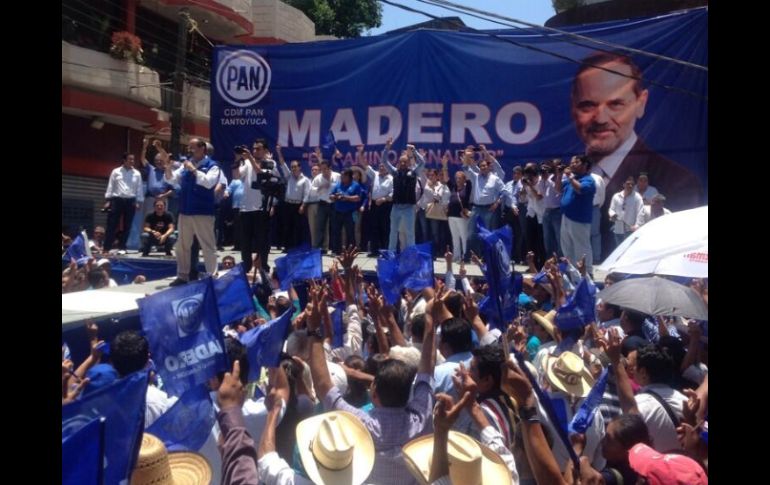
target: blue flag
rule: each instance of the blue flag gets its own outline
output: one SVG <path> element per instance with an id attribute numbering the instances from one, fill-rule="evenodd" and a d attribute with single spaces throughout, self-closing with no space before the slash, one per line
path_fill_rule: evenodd
<path id="1" fill-rule="evenodd" d="M 240 342 L 247 347 L 247 353 L 250 365 L 249 382 L 259 379 L 261 367 L 277 367 L 280 362 L 280 355 L 285 341 L 289 334 L 291 323 L 291 317 L 295 309 L 292 305 L 284 314 L 277 318 L 239 335 Z"/>
<path id="2" fill-rule="evenodd" d="M 213 281 L 219 313 L 219 320 L 222 325 L 225 325 L 241 319 L 256 312 L 256 308 L 252 297 L 252 293 L 243 268 L 243 263 L 240 263 L 229 271 L 228 273 Z"/>
<path id="3" fill-rule="evenodd" d="M 288 250 L 290 251 L 284 256 L 275 259 L 275 266 L 281 286 L 281 290 L 288 290 L 293 281 L 300 281 L 310 279 L 318 279 L 322 278 L 322 261 L 320 249 L 311 249 L 306 245 Z"/>
<path id="4" fill-rule="evenodd" d="M 387 302 L 392 305 L 397 303 L 400 297 L 400 291 L 405 288 L 417 291 L 434 285 L 434 273 L 432 255 L 432 243 L 428 242 L 407 247 L 398 255 L 391 251 L 383 251 L 377 262 L 377 272 L 380 288 Z"/>
<path id="5" fill-rule="evenodd" d="M 343 339 L 344 332 L 343 323 L 343 316 L 347 302 L 343 301 L 341 302 L 334 303 L 334 311 L 331 316 L 333 332 L 332 343 L 332 348 L 338 348 L 344 346 Z"/>
<path id="6" fill-rule="evenodd" d="M 519 368 L 525 375 L 531 384 L 532 388 L 543 408 L 551 423 L 559 423 L 566 420 L 566 409 L 564 419 L 560 420 L 559 415 L 560 411 L 557 411 L 554 407 L 554 402 L 540 387 L 535 377 L 530 371 L 522 354 L 513 348 L 513 354 Z M 576 469 L 579 469 L 580 465 L 579 459 L 573 448 L 565 430 L 561 425 L 553 425 L 559 438 L 565 447 Z"/>
<path id="7" fill-rule="evenodd" d="M 214 377 L 221 371 L 227 371 L 228 367 L 224 350 L 224 341 L 218 314 L 216 296 L 211 277 L 165 290 L 137 301 L 143 330 L 150 344 L 150 349 L 166 391 L 170 394 L 180 396 L 187 390 L 207 382 L 209 378 Z"/>
<path id="8" fill-rule="evenodd" d="M 479 303 L 479 311 L 486 316 L 492 328 L 497 328 L 504 331 L 512 320 L 516 318 L 518 310 L 518 295 L 521 291 L 521 277 L 516 278 L 513 273 L 510 261 L 509 249 L 512 241 L 512 232 L 510 226 L 506 225 L 495 231 L 490 231 L 484 227 L 483 221 L 478 217 L 476 227 L 479 238 L 482 242 L 484 258 L 486 265 L 483 269 L 489 288 L 487 296 Z"/>
<path id="9" fill-rule="evenodd" d="M 204 384 L 189 390 L 182 395 L 173 406 L 162 415 L 145 431 L 154 435 L 163 441 L 168 451 L 198 451 L 206 441 L 216 420 L 214 409 L 208 389 Z"/>
<path id="10" fill-rule="evenodd" d="M 607 383 L 608 373 L 608 369 L 603 369 L 602 374 L 580 406 L 569 425 L 569 434 L 578 433 L 585 434 L 588 427 L 592 424 L 594 417 L 594 410 L 601 404 L 603 396 Z"/>
<path id="11" fill-rule="evenodd" d="M 100 390 L 62 407 L 62 442 L 74 435 L 98 417 L 104 417 L 104 456 L 105 460 L 104 483 L 117 484 L 124 480 L 128 481 L 138 455 L 144 424 L 148 378 L 148 371 L 138 371 Z"/>
<path id="12" fill-rule="evenodd" d="M 330 129 L 324 137 L 323 141 L 321 146 L 324 158 L 327 160 L 330 160 L 336 149 L 336 141 L 333 133 Z"/>
<path id="13" fill-rule="evenodd" d="M 92 256 L 88 244 L 88 240 L 84 230 L 82 231 L 67 249 L 63 258 L 70 262 L 73 259 L 77 261 L 78 265 L 84 264 Z"/>
<path id="14" fill-rule="evenodd" d="M 587 278 L 583 278 L 578 284 L 575 290 L 569 298 L 567 302 L 558 309 L 555 321 L 556 326 L 563 332 L 578 328 L 581 328 L 590 323 L 595 321 L 595 300 L 596 288 L 592 282 Z"/>
<path id="15" fill-rule="evenodd" d="M 101 476 L 103 469 L 104 417 L 97 417 L 62 441 L 62 485 L 102 484 Z"/>

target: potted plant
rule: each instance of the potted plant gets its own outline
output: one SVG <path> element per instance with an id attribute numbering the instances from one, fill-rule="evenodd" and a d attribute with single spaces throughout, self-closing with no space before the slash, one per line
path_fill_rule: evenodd
<path id="1" fill-rule="evenodd" d="M 118 32 L 114 32 L 111 39 L 112 43 L 110 50 L 110 54 L 117 59 L 132 61 L 139 64 L 143 63 L 143 53 L 141 39 L 134 35 L 126 31 L 122 31 Z"/>

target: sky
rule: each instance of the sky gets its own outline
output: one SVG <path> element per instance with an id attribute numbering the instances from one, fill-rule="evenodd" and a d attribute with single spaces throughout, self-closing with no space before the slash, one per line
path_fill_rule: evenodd
<path id="1" fill-rule="evenodd" d="M 454 3 L 540 25 L 555 14 L 551 0 L 448 0 Z M 399 28 L 431 20 L 429 16 L 407 11 L 382 2 L 383 11 L 381 27 L 369 30 L 365 35 L 378 35 Z M 391 0 L 395 3 L 398 3 L 442 17 L 459 16 L 465 24 L 473 28 L 484 29 L 507 28 L 504 26 L 486 21 L 414 0 Z"/>

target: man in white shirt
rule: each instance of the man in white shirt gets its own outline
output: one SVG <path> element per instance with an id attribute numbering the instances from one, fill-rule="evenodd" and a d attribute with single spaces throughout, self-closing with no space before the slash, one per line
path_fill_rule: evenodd
<path id="1" fill-rule="evenodd" d="M 330 198 L 330 194 L 333 187 L 340 182 L 340 174 L 331 170 L 330 163 L 326 160 L 321 160 L 319 163 L 321 173 L 314 178 L 311 184 L 311 189 L 315 190 L 318 196 L 318 206 L 315 227 L 310 228 L 315 234 L 315 239 L 314 248 L 322 248 L 322 254 L 327 250 L 321 247 L 330 221 L 332 210 L 332 202 Z"/>
<path id="2" fill-rule="evenodd" d="M 495 173 L 491 173 L 491 163 L 485 158 L 478 163 L 478 170 L 475 166 L 472 147 L 468 147 L 465 152 L 463 159 L 465 173 L 472 184 L 472 199 L 473 207 L 470 222 L 469 248 L 473 250 L 478 254 L 482 254 L 481 248 L 476 229 L 476 221 L 480 218 L 487 229 L 492 230 L 497 229 L 496 212 L 502 202 L 504 183 Z"/>
<path id="3" fill-rule="evenodd" d="M 637 228 L 658 217 L 672 213 L 669 209 L 665 208 L 664 205 L 666 199 L 663 194 L 656 194 L 651 199 L 651 205 L 645 205 L 638 215 L 636 224 Z"/>
<path id="4" fill-rule="evenodd" d="M 384 162 L 380 162 L 377 173 L 369 166 L 368 162 L 363 154 L 364 148 L 363 144 L 357 147 L 357 157 L 359 162 L 365 169 L 368 177 L 373 180 L 370 201 L 370 219 L 373 224 L 373 229 L 371 245 L 369 256 L 374 257 L 380 256 L 378 250 L 387 248 L 390 231 L 390 223 L 393 195 L 393 178 Z"/>
<path id="5" fill-rule="evenodd" d="M 668 383 L 674 373 L 674 363 L 672 357 L 653 344 L 640 348 L 637 353 L 635 380 L 643 388 L 635 397 L 636 405 L 640 414 L 647 425 L 655 449 L 660 452 L 682 449 L 677 437 L 676 429 L 683 417 L 683 405 L 688 400 L 686 396 L 670 387 Z"/>
<path id="6" fill-rule="evenodd" d="M 277 201 L 268 197 L 257 187 L 258 181 L 258 174 L 263 171 L 269 172 L 271 176 L 280 178 L 280 174 L 274 161 L 270 158 L 267 140 L 259 138 L 253 143 L 252 152 L 241 150 L 239 160 L 234 166 L 233 177 L 241 178 L 244 188 L 244 192 L 240 214 L 241 230 L 241 256 L 245 272 L 251 271 L 253 253 L 256 252 L 260 257 L 263 269 L 268 270 L 270 219 L 274 214 Z"/>
<path id="7" fill-rule="evenodd" d="M 287 166 L 282 153 L 280 145 L 275 145 L 280 164 L 280 168 L 287 183 L 284 201 L 281 205 L 281 222 L 280 226 L 283 230 L 283 240 L 285 247 L 285 253 L 288 249 L 298 246 L 307 238 L 307 220 L 305 203 L 310 194 L 310 180 L 303 174 L 298 160 L 292 160 L 291 165 Z"/>
<path id="8" fill-rule="evenodd" d="M 614 222 L 613 232 L 615 236 L 615 243 L 616 247 L 621 244 L 630 233 L 636 230 L 636 221 L 643 207 L 643 201 L 641 196 L 633 190 L 634 184 L 633 177 L 629 177 L 624 184 L 624 189 L 613 196 L 608 213 L 610 221 Z"/>
<path id="9" fill-rule="evenodd" d="M 310 187 L 308 195 L 304 203 L 308 222 L 311 243 L 311 247 L 316 247 L 316 233 L 315 228 L 317 224 L 317 217 L 319 205 L 318 188 L 312 185 L 313 180 L 321 173 L 319 163 L 311 163 L 310 167 L 311 173 L 309 179 L 310 183 Z M 324 240 L 320 242 L 325 245 L 328 245 L 328 235 L 324 235 Z"/>
<path id="10" fill-rule="evenodd" d="M 642 197 L 645 205 L 650 205 L 653 197 L 659 193 L 656 187 L 649 185 L 649 179 L 647 173 L 643 172 L 639 174 L 635 188 L 635 189 Z"/>
<path id="11" fill-rule="evenodd" d="M 545 191 L 544 182 L 540 177 L 538 168 L 535 163 L 531 162 L 525 165 L 524 172 L 524 177 L 521 179 L 522 185 L 528 201 L 526 217 L 526 234 L 527 252 L 532 251 L 535 255 L 536 266 L 539 268 L 544 264 L 546 254 L 544 249 L 543 232 L 542 224 L 544 212 L 543 197 Z"/>
<path id="12" fill-rule="evenodd" d="M 126 243 L 134 217 L 135 211 L 142 206 L 144 199 L 144 190 L 140 171 L 134 168 L 135 160 L 134 154 L 124 153 L 122 165 L 111 172 L 105 194 L 106 201 L 104 209 L 109 211 L 104 249 L 106 253 L 112 248 L 118 226 L 122 216 L 124 229 L 118 245 L 119 249 L 126 250 Z"/>
<path id="13" fill-rule="evenodd" d="M 593 261 L 598 264 L 601 260 L 601 234 L 600 230 L 601 214 L 601 208 L 604 204 L 606 196 L 606 183 L 604 179 L 601 175 L 591 172 L 591 176 L 594 180 L 596 191 L 593 200 L 593 211 L 591 229 L 591 245 L 593 256 Z"/>

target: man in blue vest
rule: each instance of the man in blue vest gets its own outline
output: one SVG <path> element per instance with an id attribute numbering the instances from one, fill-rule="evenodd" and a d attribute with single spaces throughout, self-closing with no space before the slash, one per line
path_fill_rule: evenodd
<path id="1" fill-rule="evenodd" d="M 177 278 L 169 286 L 179 286 L 187 283 L 190 271 L 190 255 L 193 238 L 197 237 L 203 249 L 206 272 L 212 275 L 216 273 L 217 259 L 214 230 L 215 208 L 215 200 L 214 189 L 220 177 L 219 167 L 206 154 L 206 142 L 194 137 L 190 142 L 189 149 L 192 157 L 180 167 L 172 172 L 171 164 L 165 163 L 165 180 L 168 184 L 180 184 L 178 226 L 179 238 L 176 246 L 177 266 Z"/>
<path id="2" fill-rule="evenodd" d="M 399 157 L 397 168 L 390 163 L 387 157 L 392 145 L 392 138 L 389 138 L 383 151 L 380 163 L 384 163 L 393 178 L 393 205 L 391 210 L 390 225 L 389 250 L 395 251 L 400 236 L 402 243 L 400 251 L 415 244 L 414 230 L 415 226 L 415 206 L 418 198 L 416 192 L 417 180 L 425 164 L 425 158 L 415 149 L 414 145 L 408 144 L 406 151 Z M 417 163 L 412 166 L 412 161 L 416 158 Z"/>

